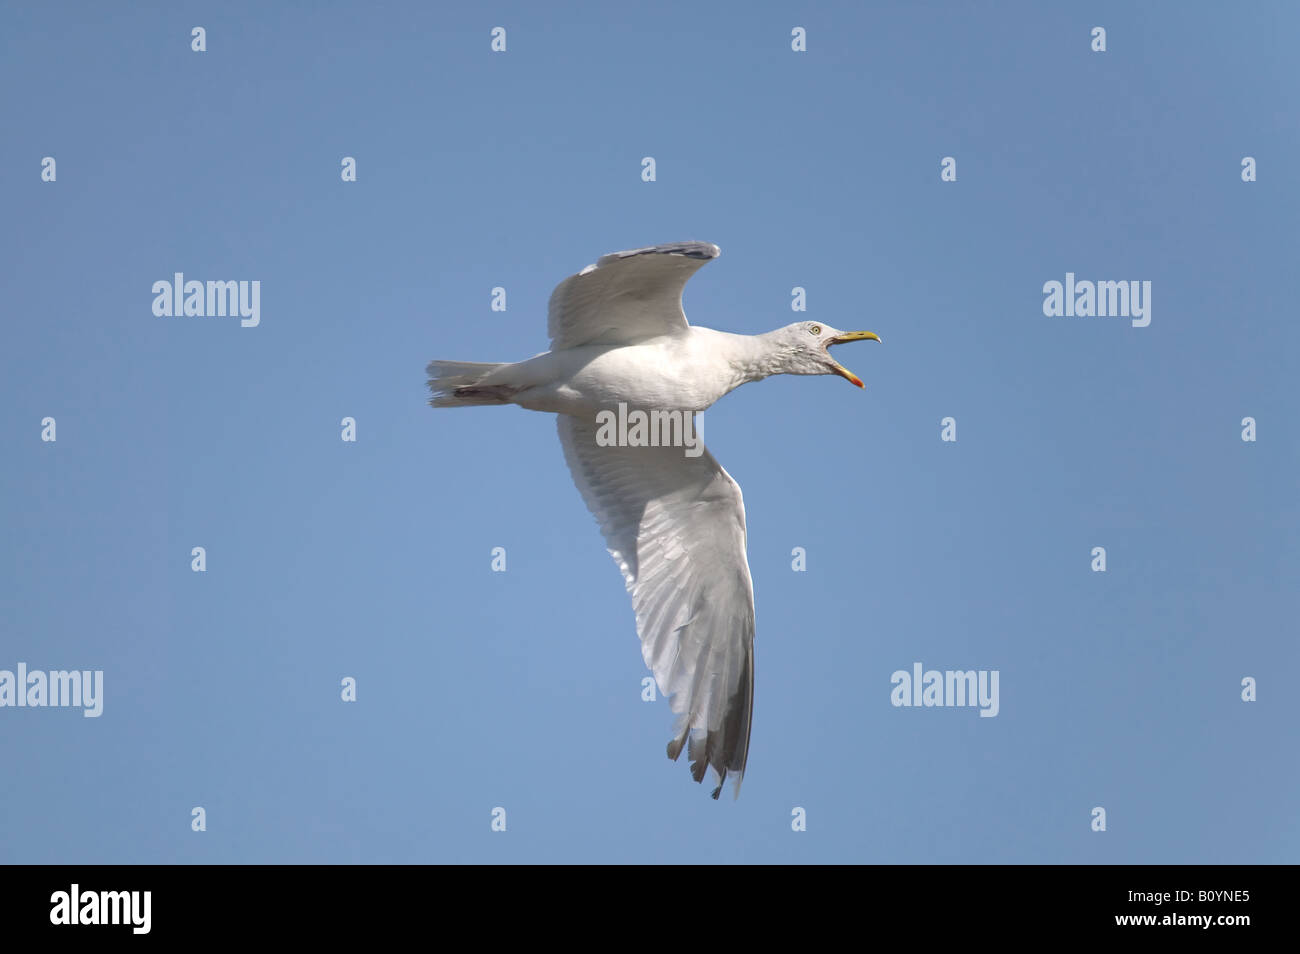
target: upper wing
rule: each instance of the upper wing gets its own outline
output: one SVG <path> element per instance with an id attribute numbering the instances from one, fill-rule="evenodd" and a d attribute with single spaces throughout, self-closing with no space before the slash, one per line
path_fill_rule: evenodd
<path id="1" fill-rule="evenodd" d="M 716 800 L 729 772 L 734 774 L 737 796 L 747 757 L 752 713 L 754 613 L 752 586 L 746 555 L 745 516 L 740 488 L 707 450 L 692 459 L 679 447 L 597 446 L 595 423 L 562 414 L 557 416 L 559 435 L 574 480 L 601 527 L 610 551 L 623 574 L 633 603 L 644 659 L 678 717 L 676 736 L 668 745 L 668 755 L 675 761 L 688 737 L 692 776 L 699 783 L 709 767 L 717 774 Z"/>
<path id="2" fill-rule="evenodd" d="M 685 242 L 611 253 L 560 283 L 553 292 L 548 305 L 548 329 L 552 351 L 587 344 L 626 344 L 665 334 L 681 333 L 688 325 L 680 302 L 685 283 L 698 268 L 721 253 L 717 246 L 709 243 Z"/>

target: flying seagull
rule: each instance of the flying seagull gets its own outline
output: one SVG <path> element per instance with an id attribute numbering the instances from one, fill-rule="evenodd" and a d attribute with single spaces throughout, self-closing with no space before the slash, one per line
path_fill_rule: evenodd
<path id="1" fill-rule="evenodd" d="M 599 524 L 632 599 L 644 659 L 678 719 L 666 754 L 675 761 L 687 745 L 692 777 L 699 783 L 710 769 L 716 779 L 715 800 L 730 774 L 738 796 L 749 747 L 753 690 L 754 602 L 747 557 L 745 515 L 740 487 L 703 446 L 682 446 L 686 441 L 619 440 L 610 424 L 617 409 L 625 422 L 635 413 L 694 416 L 740 385 L 776 374 L 836 374 L 863 388 L 863 382 L 829 355 L 828 346 L 856 340 L 881 340 L 870 331 L 843 332 L 818 322 L 801 321 L 758 336 L 731 334 L 688 324 L 681 303 L 685 283 L 700 267 L 721 254 L 713 243 L 684 242 L 611 253 L 557 285 L 547 307 L 551 350 L 518 363 L 431 362 L 427 368 L 433 408 L 512 404 L 557 415 L 559 438 L 574 481 Z"/>

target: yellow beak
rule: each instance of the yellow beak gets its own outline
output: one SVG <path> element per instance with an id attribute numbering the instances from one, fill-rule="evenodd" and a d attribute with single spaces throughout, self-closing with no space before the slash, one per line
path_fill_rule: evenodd
<path id="1" fill-rule="evenodd" d="M 861 340 L 874 340 L 880 343 L 881 339 L 874 333 L 869 331 L 855 331 L 844 333 L 828 339 L 825 344 L 827 348 L 832 345 Z M 845 378 L 853 384 L 860 388 L 865 388 L 864 383 L 854 374 L 843 366 L 831 359 L 831 363 L 835 373 Z"/>

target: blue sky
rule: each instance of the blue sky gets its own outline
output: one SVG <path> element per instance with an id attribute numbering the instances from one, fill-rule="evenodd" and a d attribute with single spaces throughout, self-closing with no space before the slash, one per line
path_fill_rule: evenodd
<path id="1" fill-rule="evenodd" d="M 104 713 L 0 707 L 6 862 L 1297 862 L 1297 693 L 1297 330 L 1293 288 L 1300 202 L 1289 160 L 1300 151 L 1294 4 L 693 4 L 646 6 L 589 4 L 560 15 L 534 5 L 6 5 L 0 32 L 2 266 L 0 668 L 104 670 Z M 517 408 L 428 409 L 422 369 L 430 358 L 514 361 L 546 349 L 545 302 L 554 284 L 607 252 L 694 237 L 724 250 L 688 284 L 684 305 L 694 324 L 753 334 L 805 317 L 884 338 L 836 352 L 868 387 L 832 378 L 774 378 L 729 395 L 705 415 L 708 446 L 744 489 L 757 614 L 754 731 L 742 797 L 715 802 L 662 754 L 672 726 L 667 702 L 640 700 L 644 668 L 622 582 L 565 468 L 552 420 Z M 1066 276 L 1152 282 L 1152 322 L 1044 316 L 1042 287 Z M 1000 712 L 891 706 L 891 673 L 924 667 L 1000 672 Z M 261 321 L 154 317 L 152 283 L 187 278 L 261 281 Z M 358 182 L 340 181 L 341 157 L 356 157 Z M 807 314 L 791 313 L 792 287 L 807 288 Z M 507 28 L 507 52 L 489 51 L 492 27 Z M 792 27 L 807 28 L 807 53 L 790 50 Z M 940 182 L 942 157 L 957 159 L 957 182 Z M 507 288 L 507 311 L 489 310 L 492 287 Z M 340 701 L 342 677 L 357 679 L 357 702 Z M 1106 27 L 1107 52 L 1090 50 L 1092 27 Z M 1106 547 L 1107 572 L 1090 570 L 1092 547 Z M 193 546 L 206 548 L 207 572 L 190 571 Z M 190 50 L 192 27 L 206 28 L 207 52 Z M 1258 182 L 1241 181 L 1244 156 L 1257 159 Z M 1258 701 L 1241 701 L 1244 677 L 1258 679 Z M 791 571 L 792 548 L 806 548 L 807 572 Z M 56 419 L 57 442 L 41 441 L 42 418 Z"/>

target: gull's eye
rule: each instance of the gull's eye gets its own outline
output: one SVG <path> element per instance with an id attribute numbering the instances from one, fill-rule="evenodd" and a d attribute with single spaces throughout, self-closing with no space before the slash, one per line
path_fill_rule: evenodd
<path id="1" fill-rule="evenodd" d="M 813 335 L 820 335 L 822 330 L 819 325 L 814 324 L 808 327 L 809 333 Z"/>

